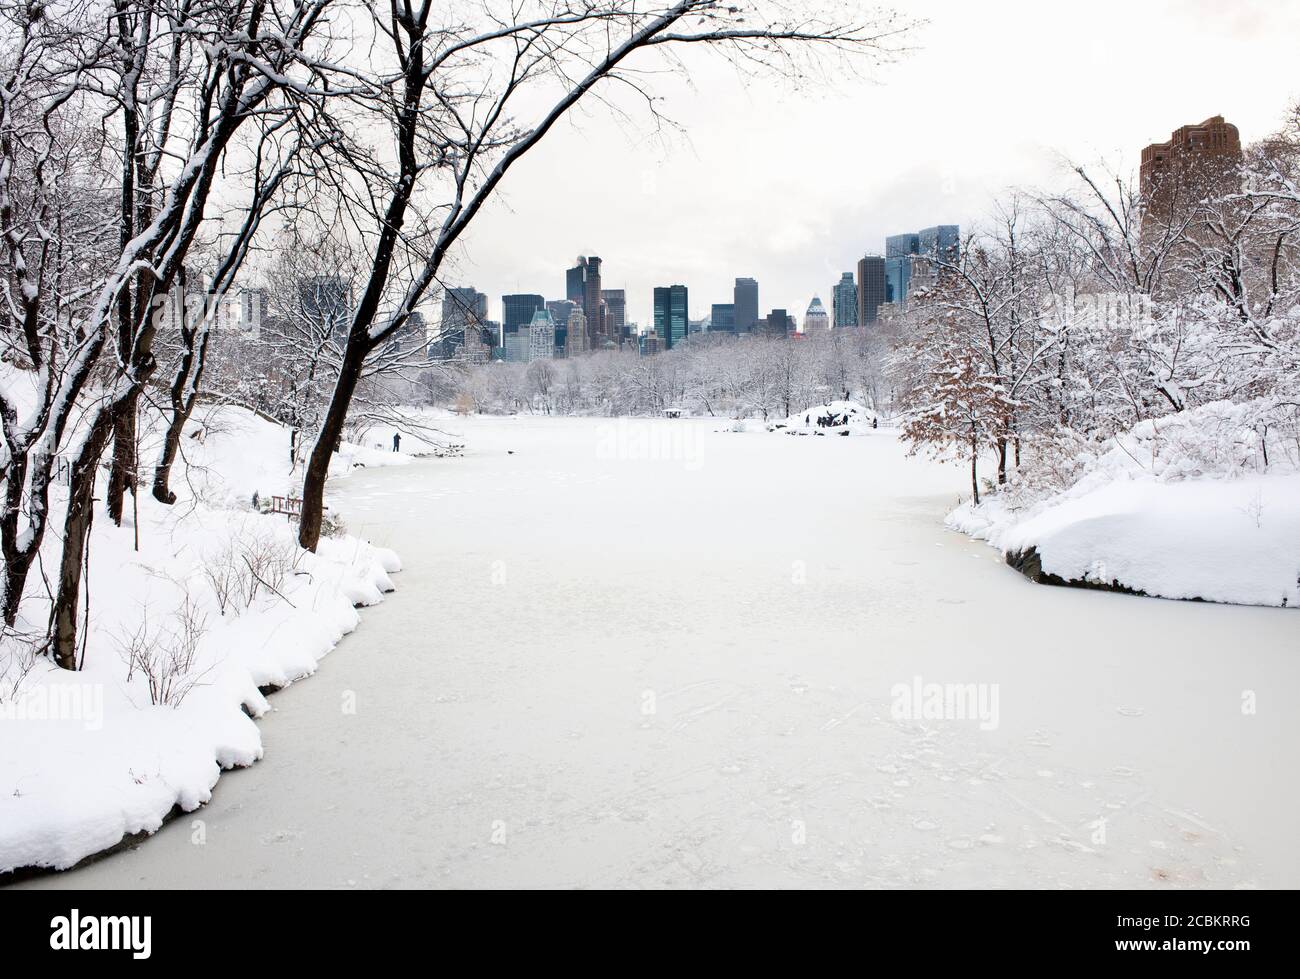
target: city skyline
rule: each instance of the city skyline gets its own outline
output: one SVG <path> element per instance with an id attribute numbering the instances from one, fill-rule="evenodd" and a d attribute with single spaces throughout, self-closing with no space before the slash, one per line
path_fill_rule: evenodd
<path id="1" fill-rule="evenodd" d="M 503 347 L 508 336 L 530 321 L 536 311 L 548 310 L 563 335 L 568 309 L 582 309 L 592 333 L 593 305 L 603 325 L 596 327 L 614 337 L 635 326 L 638 333 L 658 332 L 662 316 L 660 297 L 675 289 L 689 290 L 689 284 L 651 287 L 650 315 L 642 321 L 628 318 L 628 290 L 603 288 L 603 258 L 580 256 L 578 265 L 565 269 L 565 299 L 549 300 L 544 293 L 503 294 L 499 301 L 500 315 L 493 316 L 491 302 L 473 285 L 448 288 L 447 296 L 475 295 L 483 308 L 485 321 L 498 327 Z M 823 292 L 834 297 L 850 286 L 855 290 L 850 314 L 855 326 L 874 323 L 879 305 L 906 301 L 906 277 L 901 297 L 895 295 L 889 264 L 890 258 L 931 254 L 960 245 L 960 225 L 940 224 L 915 233 L 886 235 L 883 250 L 867 248 L 849 271 L 843 273 L 825 289 L 813 288 L 809 302 L 819 302 Z M 764 324 L 760 303 L 761 278 L 739 275 L 733 282 L 731 303 L 696 300 L 696 311 L 711 310 L 698 321 L 708 322 L 710 331 L 750 334 Z M 874 269 L 870 297 L 863 296 L 861 283 L 864 264 Z M 664 337 L 666 350 L 689 335 L 684 329 L 680 337 Z M 773 312 L 804 308 L 800 303 L 782 307 L 772 306 Z M 831 327 L 848 325 L 828 316 Z M 912 246 L 905 250 L 897 243 L 907 238 Z M 588 283 L 592 267 L 596 270 L 590 287 Z M 449 299 L 443 299 L 444 314 L 449 307 Z M 725 319 L 720 327 L 716 321 L 720 313 Z M 686 323 L 697 321 L 686 312 Z M 792 316 L 802 330 L 804 321 Z M 595 349 L 588 338 L 587 350 Z"/>
<path id="2" fill-rule="evenodd" d="M 1300 10 L 1249 2 L 1230 11 L 1199 0 L 1133 5 L 1102 1 L 1087 17 L 1020 3 L 998 18 L 996 38 L 978 46 L 968 40 L 988 33 L 980 9 L 942 0 L 914 0 L 907 15 L 929 19 L 910 53 L 865 81 L 812 82 L 803 92 L 784 92 L 763 82 L 742 86 L 729 69 L 688 61 L 711 95 L 703 101 L 672 81 L 664 82 L 664 111 L 691 131 L 690 140 L 663 147 L 631 99 L 619 102 L 636 120 L 627 127 L 593 131 L 582 117 L 563 122 L 529 162 L 505 181 L 503 201 L 494 204 L 456 254 L 457 268 L 444 276 L 449 286 L 473 281 L 497 303 L 502 294 L 543 291 L 549 299 L 562 298 L 553 268 L 567 256 L 596 253 L 606 260 L 605 288 L 623 288 L 628 296 L 627 321 L 644 325 L 651 320 L 653 287 L 686 281 L 700 315 L 729 300 L 734 277 L 754 275 L 764 286 L 763 306 L 803 310 L 815 290 L 826 296 L 842 274 L 889 235 L 948 222 L 971 228 L 988 221 L 996 196 L 1010 186 L 1053 187 L 1068 178 L 1067 160 L 1108 160 L 1136 179 L 1142 147 L 1167 140 L 1174 125 L 1222 114 L 1240 128 L 1243 143 L 1255 142 L 1273 131 L 1300 88 L 1286 73 L 1288 26 L 1300 25 Z M 1020 94 L 1026 125 L 1001 129 L 989 112 L 1023 74 L 1041 81 Z M 1181 57 L 1204 67 L 1175 86 L 1168 84 L 1161 58 L 1150 57 L 1149 38 L 1156 35 Z M 807 134 L 820 149 L 792 156 L 771 151 L 771 131 Z M 1058 70 L 1063 59 L 1082 63 L 1090 84 L 1078 87 Z M 860 109 L 871 114 L 873 125 L 857 132 L 836 121 Z M 605 202 L 574 223 L 571 202 L 591 195 Z M 935 92 L 960 81 L 961 97 L 939 100 Z M 883 144 L 872 134 L 881 130 L 904 134 Z"/>

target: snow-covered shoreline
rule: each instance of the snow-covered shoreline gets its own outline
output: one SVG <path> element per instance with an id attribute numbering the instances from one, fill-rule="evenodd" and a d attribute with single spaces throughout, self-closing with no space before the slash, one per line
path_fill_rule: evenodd
<path id="1" fill-rule="evenodd" d="M 1288 454 L 1275 452 L 1270 463 L 1250 422 L 1252 407 L 1219 404 L 1142 425 L 1110 442 L 1101 455 L 1069 461 L 1081 475 L 1062 491 L 1047 494 L 1018 491 L 1017 487 L 989 496 L 978 506 L 966 502 L 947 517 L 947 526 L 998 548 L 1011 563 L 1038 581 L 1126 591 L 1159 598 L 1290 608 L 1300 607 L 1300 475 Z"/>
<path id="2" fill-rule="evenodd" d="M 255 764 L 265 752 L 257 721 L 271 709 L 265 694 L 313 675 L 324 657 L 361 623 L 357 609 L 379 603 L 395 587 L 390 576 L 402 567 L 396 553 L 347 535 L 323 538 L 315 555 L 298 549 L 292 522 L 251 509 L 251 494 L 287 492 L 287 434 L 243 411 L 225 408 L 201 439 L 187 440 L 188 462 L 179 503 L 165 507 L 142 493 L 130 527 L 96 523 L 90 542 L 89 602 L 83 669 L 72 673 L 30 654 L 31 636 L 39 635 L 48 600 L 32 595 L 0 661 L 0 730 L 6 747 L 0 758 L 0 886 L 11 872 L 69 868 L 143 834 L 153 834 L 172 813 L 194 811 L 209 801 L 222 772 Z M 339 458 L 339 476 L 354 466 L 410 462 L 408 457 L 349 446 Z M 52 503 L 59 512 L 65 504 L 66 490 L 56 489 Z"/>

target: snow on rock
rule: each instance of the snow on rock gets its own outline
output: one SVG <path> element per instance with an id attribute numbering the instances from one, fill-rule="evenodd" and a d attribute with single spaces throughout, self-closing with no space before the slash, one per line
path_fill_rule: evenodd
<path id="1" fill-rule="evenodd" d="M 834 401 L 827 404 L 813 407 L 791 416 L 787 420 L 770 423 L 768 431 L 796 435 L 865 435 L 877 428 L 882 416 L 860 404 L 848 401 Z"/>
<path id="2" fill-rule="evenodd" d="M 1065 490 L 1028 500 L 1014 491 L 991 496 L 979 508 L 967 503 L 949 515 L 948 526 L 991 543 L 1033 577 L 1052 582 L 1116 588 L 1165 598 L 1293 608 L 1300 604 L 1300 469 L 1282 444 L 1267 454 L 1255 420 L 1263 406 L 1213 404 L 1169 418 L 1145 422 L 1110 442 L 1101 454 L 1076 460 L 1082 475 Z"/>
<path id="3" fill-rule="evenodd" d="M 175 479 L 180 501 L 165 507 L 142 493 L 139 502 L 139 551 L 131 528 L 96 520 L 90 542 L 89 613 L 83 671 L 61 671 L 46 658 L 31 659 L 29 637 L 43 634 L 49 605 L 37 575 L 14 635 L 0 640 L 0 871 L 33 867 L 66 868 L 135 834 L 155 832 L 172 810 L 192 811 L 207 802 L 223 770 L 251 765 L 263 756 L 262 736 L 254 720 L 270 708 L 262 693 L 313 675 L 323 657 L 360 624 L 355 607 L 381 602 L 401 564 L 394 553 L 351 537 L 325 538 L 315 555 L 297 548 L 295 523 L 251 511 L 250 497 L 290 491 L 287 431 L 241 409 L 226 407 L 194 423 L 185 439 L 186 472 Z M 172 695 L 161 704 L 139 664 L 130 665 L 132 643 L 153 649 L 155 668 L 162 653 L 184 653 L 186 634 L 196 636 L 186 668 L 175 673 Z M 67 490 L 59 486 L 52 494 L 53 526 L 60 526 Z M 58 547 L 51 532 L 44 565 L 55 566 Z M 263 584 L 244 572 L 250 561 Z"/>

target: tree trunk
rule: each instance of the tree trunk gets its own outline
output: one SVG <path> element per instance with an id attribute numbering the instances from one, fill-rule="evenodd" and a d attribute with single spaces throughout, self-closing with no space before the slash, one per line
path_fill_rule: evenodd
<path id="1" fill-rule="evenodd" d="M 8 553 L 9 548 L 5 548 L 4 559 L 5 563 L 4 574 L 3 620 L 5 625 L 12 627 L 15 623 L 18 610 L 20 606 L 28 575 L 34 555 L 17 551 L 12 554 Z"/>
<path id="2" fill-rule="evenodd" d="M 65 525 L 64 544 L 60 566 L 58 592 L 53 612 L 52 634 L 55 662 L 65 670 L 77 670 L 77 622 L 79 609 L 82 571 L 93 512 L 94 494 L 98 465 L 114 427 L 114 414 L 107 409 L 99 413 L 72 467 L 71 485 Z"/>
<path id="3" fill-rule="evenodd" d="M 318 544 L 323 520 L 323 496 L 330 460 L 341 439 L 349 407 L 360 377 L 368 351 L 361 344 L 349 343 L 335 388 L 323 423 L 307 465 L 303 483 L 299 543 L 304 549 L 314 552 Z"/>
<path id="4" fill-rule="evenodd" d="M 981 502 L 978 479 L 978 446 L 972 443 L 971 450 L 971 474 L 974 504 L 978 506 Z"/>
<path id="5" fill-rule="evenodd" d="M 18 524 L 27 469 L 27 458 L 24 456 L 12 459 L 9 470 L 6 474 L 4 512 L 0 519 L 3 523 L 3 531 L 0 535 L 0 551 L 3 555 L 4 569 L 3 622 L 9 626 L 14 625 L 25 587 L 25 583 L 36 552 L 34 547 L 21 548 L 18 542 L 19 535 Z"/>
<path id="6" fill-rule="evenodd" d="M 110 475 L 107 494 L 107 509 L 109 517 L 118 526 L 122 525 L 125 509 L 124 500 L 126 492 L 137 493 L 137 478 L 136 435 L 138 415 L 138 389 L 133 389 L 113 411 L 113 449 Z"/>
<path id="7" fill-rule="evenodd" d="M 1008 467 L 1008 440 L 1004 437 L 999 437 L 997 444 L 998 452 L 998 481 L 999 485 L 1005 485 L 1007 481 Z"/>
<path id="8" fill-rule="evenodd" d="M 152 494 L 156 500 L 171 506 L 176 500 L 176 494 L 170 490 L 170 475 L 179 451 L 180 440 L 198 399 L 201 381 L 205 371 L 209 334 L 206 322 L 202 328 L 186 332 L 183 337 L 186 345 L 171 387 L 171 418 L 164 436 L 164 443 L 154 472 Z"/>
<path id="9" fill-rule="evenodd" d="M 158 501 L 170 506 L 176 502 L 176 494 L 170 490 L 170 476 L 173 465 L 179 453 L 180 439 L 193 407 L 191 402 L 189 410 L 175 409 L 164 436 L 164 441 L 159 461 L 155 468 L 151 495 Z"/>

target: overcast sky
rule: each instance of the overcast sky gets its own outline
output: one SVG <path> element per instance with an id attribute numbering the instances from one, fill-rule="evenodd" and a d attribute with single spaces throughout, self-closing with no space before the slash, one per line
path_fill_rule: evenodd
<path id="1" fill-rule="evenodd" d="M 735 276 L 758 278 L 762 313 L 783 306 L 801 318 L 814 294 L 830 306 L 830 288 L 863 254 L 883 251 L 884 236 L 937 224 L 980 222 L 1001 190 L 1012 185 L 1061 186 L 1063 159 L 1106 160 L 1134 169 L 1142 146 L 1166 138 L 1178 126 L 1222 113 L 1250 142 L 1277 128 L 1289 104 L 1300 97 L 1295 60 L 1300 31 L 1300 0 L 1094 0 L 1088 5 L 1005 0 L 912 0 L 895 8 L 930 22 L 913 35 L 914 52 L 865 80 L 845 80 L 829 90 L 790 92 L 774 80 L 746 81 L 715 60 L 692 59 L 695 91 L 673 77 L 656 84 L 666 111 L 688 134 L 665 147 L 643 114 L 628 126 L 597 106 L 562 126 L 508 176 L 502 198 L 481 216 L 448 285 L 472 285 L 488 294 L 491 316 L 499 319 L 501 294 L 523 291 L 563 299 L 565 270 L 580 253 L 604 258 L 605 287 L 627 289 L 629 320 L 650 323 L 653 287 L 681 282 L 690 288 L 691 318 L 703 318 L 712 303 L 729 302 Z"/>

